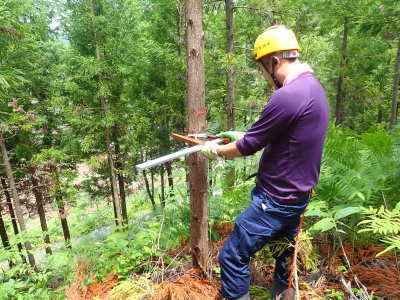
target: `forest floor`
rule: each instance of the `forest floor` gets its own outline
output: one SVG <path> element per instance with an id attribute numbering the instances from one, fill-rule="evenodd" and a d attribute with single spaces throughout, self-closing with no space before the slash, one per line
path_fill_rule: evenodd
<path id="1" fill-rule="evenodd" d="M 90 207 L 78 207 L 70 210 L 69 220 L 73 237 L 71 253 L 63 247 L 63 241 L 56 214 L 49 214 L 53 216 L 49 223 L 55 256 L 46 257 L 40 246 L 36 248 L 35 257 L 44 269 L 49 266 L 59 272 L 50 274 L 45 285 L 57 294 L 57 299 L 83 300 L 102 299 L 121 300 L 130 299 L 145 300 L 192 300 L 222 299 L 220 293 L 218 255 L 221 248 L 233 227 L 233 222 L 214 222 L 210 229 L 212 240 L 210 244 L 210 273 L 204 277 L 200 271 L 192 269 L 190 243 L 187 238 L 181 240 L 182 231 L 173 231 L 174 225 L 163 224 L 165 216 L 173 215 L 172 219 L 186 232 L 188 227 L 186 221 L 179 223 L 180 216 L 179 209 L 179 200 L 172 202 L 170 210 L 152 211 L 145 195 L 136 194 L 128 201 L 130 219 L 128 232 L 121 236 L 112 223 L 112 211 L 109 205 Z M 375 245 L 353 245 L 323 233 L 312 236 L 306 231 L 301 234 L 297 266 L 299 270 L 299 288 L 301 299 L 349 299 L 350 294 L 354 294 L 354 299 L 387 299 L 400 300 L 400 262 L 396 255 L 387 253 L 377 256 L 383 249 Z M 253 300 L 266 300 L 270 298 L 269 292 L 273 276 L 274 260 L 267 246 L 251 260 L 252 284 L 250 291 Z M 176 239 L 172 247 L 165 246 L 169 243 L 160 243 L 160 236 L 167 232 L 166 239 Z M 37 221 L 37 216 L 31 216 L 29 226 L 37 228 L 37 235 L 40 236 L 40 228 Z M 137 256 L 127 257 L 127 261 L 122 260 L 131 254 L 138 255 L 144 261 L 133 268 Z M 156 248 L 157 252 L 145 251 L 145 247 Z M 49 264 L 45 259 L 52 259 L 55 265 Z M 145 246 L 137 245 L 138 241 L 143 241 Z M 134 239 L 141 234 L 142 239 Z M 222 211 L 214 208 L 210 211 Z M 122 266 L 122 273 L 117 269 Z"/>
<path id="2" fill-rule="evenodd" d="M 334 246 L 326 242 L 313 240 L 313 249 L 307 241 L 300 243 L 300 250 L 298 263 L 299 273 L 299 289 L 301 299 L 348 299 L 351 294 L 357 299 L 400 299 L 400 266 L 397 257 L 387 253 L 377 257 L 378 252 L 384 250 L 376 246 L 356 246 L 348 244 Z M 212 272 L 208 278 L 202 276 L 200 271 L 192 269 L 190 263 L 190 243 L 186 240 L 182 241 L 179 248 L 166 250 L 164 254 L 172 256 L 180 262 L 172 267 L 161 264 L 159 259 L 154 258 L 154 273 L 145 275 L 131 274 L 128 280 L 118 281 L 118 276 L 112 273 L 103 280 L 99 282 L 95 280 L 96 276 L 88 270 L 88 265 L 84 264 L 80 265 L 76 274 L 74 282 L 66 291 L 67 298 L 71 300 L 96 299 L 121 299 L 179 300 L 190 299 L 196 300 L 213 299 L 222 299 L 219 293 L 220 285 L 218 278 L 219 269 L 217 260 L 218 254 L 225 240 L 232 229 L 232 224 L 226 223 L 214 225 L 220 236 L 218 240 L 211 243 L 210 268 Z M 274 262 L 267 250 L 262 252 L 251 260 L 252 282 L 250 293 L 253 300 L 267 300 L 270 296 L 269 291 L 273 276 Z M 92 278 L 92 285 L 85 285 L 87 277 Z M 313 271 L 306 269 L 315 263 Z"/>

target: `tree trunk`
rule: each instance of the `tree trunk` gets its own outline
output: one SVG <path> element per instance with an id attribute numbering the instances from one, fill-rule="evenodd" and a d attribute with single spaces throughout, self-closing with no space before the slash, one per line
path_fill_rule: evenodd
<path id="1" fill-rule="evenodd" d="M 39 217 L 41 227 L 42 231 L 44 234 L 43 238 L 44 242 L 48 245 L 45 249 L 47 254 L 52 254 L 52 251 L 50 245 L 51 245 L 49 236 L 45 213 L 43 205 L 43 197 L 41 191 L 40 192 L 38 181 L 35 176 L 35 172 L 33 169 L 31 176 L 31 180 L 33 188 L 33 193 L 35 197 L 36 201 L 37 209 Z"/>
<path id="2" fill-rule="evenodd" d="M 0 178 L 6 199 L 7 207 L 8 207 L 13 229 L 13 231 L 16 237 L 19 233 L 19 229 L 18 228 L 17 221 L 13 207 L 11 200 L 11 199 L 6 182 L 6 180 L 2 177 Z M 17 246 L 22 260 L 25 264 L 27 262 L 25 257 L 22 252 L 23 248 L 21 243 L 18 243 Z"/>
<path id="3" fill-rule="evenodd" d="M 147 178 L 145 170 L 142 170 L 145 183 L 146 190 L 152 204 L 153 208 L 154 211 L 156 208 L 155 202 L 154 200 L 154 196 L 151 192 L 148 179 Z"/>
<path id="4" fill-rule="evenodd" d="M 167 162 L 165 165 L 165 166 L 167 173 L 168 181 L 169 193 L 169 197 L 172 199 L 174 195 L 174 184 L 173 179 L 172 166 L 171 162 Z"/>
<path id="5" fill-rule="evenodd" d="M 59 187 L 60 185 L 58 177 L 58 172 L 56 175 L 56 192 L 55 196 L 56 204 L 58 209 L 60 222 L 62 227 L 64 238 L 66 245 L 66 247 L 71 249 L 71 238 L 66 214 L 64 201 L 62 196 L 62 192 Z"/>
<path id="6" fill-rule="evenodd" d="M 234 71 L 233 64 L 229 64 L 227 72 L 227 94 L 226 99 L 227 107 L 226 105 L 227 111 L 227 130 L 233 130 L 235 126 L 235 119 L 234 102 L 235 94 Z M 234 53 L 233 30 L 233 0 L 225 0 L 226 16 L 226 33 L 227 45 L 226 52 L 228 56 L 232 56 Z"/>
<path id="7" fill-rule="evenodd" d="M 112 201 L 114 217 L 114 221 L 116 226 L 120 226 L 119 225 L 117 214 L 115 200 L 115 198 L 113 189 L 113 185 L 111 184 L 112 180 L 110 175 L 109 181 L 110 180 L 111 197 Z"/>
<path id="8" fill-rule="evenodd" d="M 154 173 L 153 169 L 150 169 L 151 181 L 151 192 L 153 196 L 153 200 L 154 198 L 155 192 L 154 177 Z"/>
<path id="9" fill-rule="evenodd" d="M 234 68 L 232 64 L 229 64 L 226 76 L 227 76 L 227 94 L 226 98 L 227 120 L 227 130 L 233 130 L 235 126 L 235 108 L 234 103 L 235 93 Z M 233 0 L 225 0 L 226 20 L 226 37 L 227 45 L 226 50 L 227 56 L 234 56 L 234 44 L 233 15 Z M 235 182 L 235 170 L 234 166 L 231 166 L 226 169 L 224 176 L 224 189 L 233 187 Z"/>
<path id="10" fill-rule="evenodd" d="M 344 104 L 346 92 L 344 85 L 345 69 L 347 65 L 347 56 L 348 34 L 348 19 L 349 18 L 345 17 L 344 22 L 344 28 L 342 42 L 341 54 L 339 74 L 338 82 L 337 86 L 336 107 L 335 111 L 336 125 L 342 125 L 344 121 Z"/>
<path id="11" fill-rule="evenodd" d="M 56 201 L 59 213 L 59 216 L 62 227 L 64 238 L 66 243 L 66 247 L 71 248 L 71 238 L 68 224 L 67 219 L 64 202 L 61 196 L 59 195 L 56 196 Z"/>
<path id="12" fill-rule="evenodd" d="M 395 68 L 393 84 L 392 104 L 391 107 L 390 130 L 391 130 L 396 126 L 397 122 L 398 102 L 399 91 L 400 75 L 400 36 L 398 39 L 398 44 L 397 55 L 395 64 Z"/>
<path id="13" fill-rule="evenodd" d="M 209 189 L 212 190 L 213 184 L 213 171 L 212 169 L 213 165 L 211 161 L 208 164 L 208 181 Z"/>
<path id="14" fill-rule="evenodd" d="M 6 250 L 10 250 L 11 249 L 8 236 L 7 234 L 6 227 L 3 220 L 2 215 L 2 208 L 0 203 L 0 235 L 4 249 Z M 12 261 L 10 259 L 9 261 L 9 266 L 10 268 L 14 265 Z"/>
<path id="15" fill-rule="evenodd" d="M 199 0 L 186 0 L 185 4 L 186 12 L 187 61 L 187 92 L 188 114 L 188 134 L 205 132 L 206 126 L 204 67 L 203 41 L 204 37 L 202 20 L 203 14 L 203 1 Z M 202 269 L 207 275 L 209 266 L 207 265 L 209 252 L 208 237 L 208 195 L 207 172 L 207 162 L 201 154 L 197 153 L 188 156 L 187 161 L 189 168 L 189 173 L 188 177 L 191 207 L 191 239 L 193 267 Z"/>
<path id="16" fill-rule="evenodd" d="M 2 208 L 0 204 L 0 235 L 2 242 L 4 248 L 9 250 L 10 249 L 10 245 L 9 240 L 6 229 L 3 219 L 2 214 Z"/>
<path id="17" fill-rule="evenodd" d="M 114 197 L 115 208 L 117 215 L 117 221 L 120 226 L 122 223 L 122 213 L 121 204 L 116 177 L 114 164 L 113 157 L 113 153 L 111 145 L 109 128 L 105 126 L 104 130 L 105 138 L 105 143 L 107 150 L 107 156 L 111 178 L 112 190 Z M 89 0 L 89 7 L 91 12 L 92 22 L 93 35 L 93 39 L 95 46 L 95 55 L 97 60 L 101 62 L 100 49 L 100 45 L 98 41 L 98 37 L 96 21 L 96 17 L 93 2 L 93 0 Z M 99 100 L 104 113 L 106 116 L 109 112 L 109 108 L 106 102 L 106 97 L 102 95 L 103 96 L 99 96 Z M 101 76 L 102 75 L 98 74 L 98 83 L 101 83 Z"/>
<path id="18" fill-rule="evenodd" d="M 164 207 L 165 207 L 165 194 L 164 177 L 164 168 L 161 164 L 160 169 L 160 176 L 161 192 L 160 198 L 161 206 Z"/>
<path id="19" fill-rule="evenodd" d="M 123 223 L 126 224 L 128 223 L 128 219 L 126 201 L 126 196 L 124 182 L 124 178 L 122 172 L 123 166 L 121 156 L 120 147 L 119 142 L 118 142 L 116 137 L 114 137 L 115 151 L 116 159 L 115 163 L 117 170 L 117 175 L 118 183 L 121 199 L 121 211 L 122 215 Z"/>
<path id="20" fill-rule="evenodd" d="M 180 0 L 176 2 L 176 6 L 178 14 L 177 22 L 176 26 L 178 41 L 177 46 L 178 56 L 181 56 L 182 48 L 182 44 L 181 40 L 185 39 L 182 36 L 182 30 L 184 19 L 184 4 L 183 0 Z"/>
<path id="21" fill-rule="evenodd" d="M 16 214 L 20 229 L 23 233 L 27 232 L 19 199 L 15 184 L 15 183 L 6 147 L 2 132 L 0 132 L 0 146 L 2 154 L 4 166 L 8 180 L 14 204 Z M 25 241 L 24 243 L 30 265 L 36 272 L 37 270 L 35 259 L 31 252 L 32 252 L 32 247 L 30 241 Z"/>

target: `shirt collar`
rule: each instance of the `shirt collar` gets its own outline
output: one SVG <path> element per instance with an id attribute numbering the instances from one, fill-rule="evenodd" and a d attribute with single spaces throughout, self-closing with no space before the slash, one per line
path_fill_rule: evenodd
<path id="1" fill-rule="evenodd" d="M 290 73 L 288 74 L 283 83 L 283 86 L 285 86 L 289 84 L 291 82 L 296 79 L 300 76 L 306 73 L 311 73 L 315 72 L 313 70 L 308 63 L 302 63 L 294 70 Z"/>

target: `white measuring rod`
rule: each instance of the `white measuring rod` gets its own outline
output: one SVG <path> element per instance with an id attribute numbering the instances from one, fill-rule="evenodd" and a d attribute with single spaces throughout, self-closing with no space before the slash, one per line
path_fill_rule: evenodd
<path id="1" fill-rule="evenodd" d="M 140 171 L 159 165 L 186 155 L 201 151 L 203 145 L 197 145 L 192 147 L 183 149 L 179 151 L 163 156 L 160 157 L 146 162 L 136 165 L 136 168 Z"/>
<path id="2" fill-rule="evenodd" d="M 136 165 L 136 169 L 140 171 L 162 164 L 190 154 L 201 151 L 203 147 L 203 145 L 197 145 L 195 146 L 183 149 L 178 151 L 149 161 Z M 219 144 L 223 142 L 223 140 L 219 139 L 216 139 L 212 141 Z"/>

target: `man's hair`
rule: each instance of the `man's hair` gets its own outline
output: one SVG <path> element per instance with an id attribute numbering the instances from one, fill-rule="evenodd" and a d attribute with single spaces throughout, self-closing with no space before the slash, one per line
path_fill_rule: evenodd
<path id="1" fill-rule="evenodd" d="M 280 52 L 274 52 L 259 59 L 259 60 L 264 66 L 269 64 L 270 60 L 272 57 L 276 57 L 280 59 L 284 60 L 290 63 L 296 62 L 295 61 L 299 58 L 284 58 L 280 57 Z"/>

